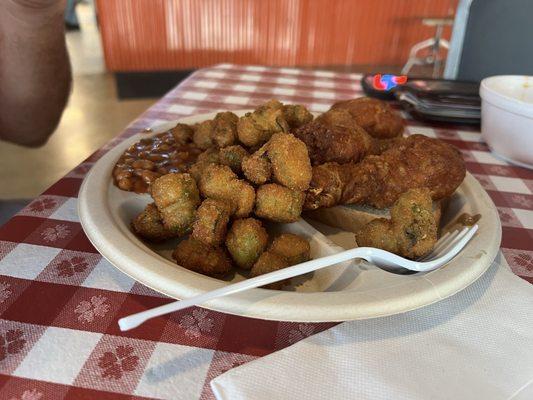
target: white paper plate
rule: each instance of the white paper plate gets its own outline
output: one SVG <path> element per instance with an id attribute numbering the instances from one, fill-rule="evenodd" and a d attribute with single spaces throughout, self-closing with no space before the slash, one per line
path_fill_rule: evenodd
<path id="1" fill-rule="evenodd" d="M 367 263 L 349 262 L 318 271 L 312 275 L 293 279 L 291 287 L 282 291 L 255 289 L 239 294 L 217 299 L 205 304 L 207 308 L 227 313 L 264 319 L 309 322 L 339 321 L 370 318 L 395 314 L 415 309 L 441 300 L 465 288 L 483 274 L 497 254 L 501 238 L 501 226 L 497 210 L 488 195 L 472 175 L 468 174 L 453 197 L 443 218 L 444 222 L 453 220 L 462 213 L 481 214 L 478 232 L 466 249 L 446 266 L 426 274 L 400 275 L 389 273 Z M 79 193 L 78 208 L 80 220 L 86 235 L 102 255 L 119 269 L 141 283 L 178 300 L 226 285 L 227 282 L 204 276 L 176 265 L 169 256 L 176 242 L 149 247 L 130 232 L 129 225 L 131 220 L 151 200 L 149 196 L 119 190 L 113 184 L 111 173 L 115 163 L 123 152 L 133 143 L 149 135 L 139 134 L 123 142 L 103 156 L 93 167 L 85 179 Z M 321 233 L 303 221 L 299 223 L 288 224 L 278 229 L 300 233 L 311 239 L 313 258 L 339 251 L 341 247 L 348 248 L 356 246 L 353 234 L 310 221 Z M 184 123 L 193 123 L 215 117 L 213 113 L 180 119 Z M 153 129 L 155 134 L 173 128 L 177 120 Z M 233 280 L 244 279 L 237 274 Z M 238 111 L 239 116 L 246 111 Z"/>

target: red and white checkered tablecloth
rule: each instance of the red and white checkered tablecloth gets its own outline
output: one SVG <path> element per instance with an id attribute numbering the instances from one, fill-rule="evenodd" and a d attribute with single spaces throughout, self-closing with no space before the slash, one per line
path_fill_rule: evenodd
<path id="1" fill-rule="evenodd" d="M 0 229 L 0 399 L 124 399 L 128 398 L 213 399 L 209 381 L 229 369 L 280 349 L 334 325 L 292 323 L 256 320 L 195 308 L 156 319 L 132 331 L 120 332 L 117 325 L 118 317 L 167 303 L 170 299 L 147 288 L 118 271 L 96 251 L 85 236 L 79 223 L 76 208 L 78 191 L 84 176 L 99 157 L 122 140 L 146 127 L 184 116 L 218 110 L 251 108 L 271 98 L 304 104 L 314 111 L 326 111 L 334 101 L 361 96 L 360 75 L 322 71 L 223 64 L 197 71 L 131 124 L 124 132 L 86 160 L 41 195 Z M 533 171 L 509 165 L 491 155 L 476 129 L 462 126 L 426 125 L 410 120 L 407 131 L 440 138 L 462 150 L 469 171 L 480 181 L 498 207 L 503 227 L 502 251 L 513 271 L 533 284 Z"/>

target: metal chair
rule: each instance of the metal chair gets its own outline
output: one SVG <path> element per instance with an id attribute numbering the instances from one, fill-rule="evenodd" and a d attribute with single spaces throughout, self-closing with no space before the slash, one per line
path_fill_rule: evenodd
<path id="1" fill-rule="evenodd" d="M 453 24 L 453 18 L 425 18 L 421 20 L 423 25 L 436 27 L 435 34 L 433 37 L 425 40 L 416 44 L 411 48 L 408 60 L 400 73 L 406 76 L 414 65 L 433 65 L 432 77 L 438 77 L 440 72 L 441 64 L 444 58 L 439 55 L 441 48 L 445 49 L 449 49 L 449 42 L 441 37 L 445 26 Z M 419 57 L 418 53 L 426 49 L 430 49 L 428 55 L 424 57 Z"/>

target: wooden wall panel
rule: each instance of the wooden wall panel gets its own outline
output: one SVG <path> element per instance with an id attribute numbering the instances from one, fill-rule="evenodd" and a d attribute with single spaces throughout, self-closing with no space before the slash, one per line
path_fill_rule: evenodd
<path id="1" fill-rule="evenodd" d="M 458 0 L 97 0 L 106 64 L 111 71 L 129 71 L 187 69 L 223 62 L 288 66 L 323 65 L 400 65 L 405 62 L 410 47 L 416 42 L 432 36 L 434 29 L 421 25 L 421 18 L 431 16 L 447 16 L 454 13 Z M 445 32 L 445 37 L 450 35 L 449 27 Z"/>

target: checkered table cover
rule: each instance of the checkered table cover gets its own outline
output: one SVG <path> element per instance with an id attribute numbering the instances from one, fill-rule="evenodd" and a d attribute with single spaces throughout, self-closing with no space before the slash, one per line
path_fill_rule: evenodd
<path id="1" fill-rule="evenodd" d="M 333 102 L 363 95 L 360 84 L 361 75 L 322 71 L 223 64 L 197 71 L 143 114 L 114 139 L 47 190 L 0 229 L 0 399 L 44 399 L 125 398 L 214 399 L 209 386 L 210 380 L 229 369 L 285 347 L 334 325 L 278 322 L 245 318 L 197 308 L 190 309 L 156 319 L 132 331 L 120 332 L 117 323 L 119 317 L 170 302 L 168 298 L 134 281 L 110 265 L 94 248 L 83 233 L 77 214 L 77 194 L 84 176 L 98 159 L 116 144 L 147 127 L 189 115 L 221 110 L 251 108 L 271 98 L 291 103 L 300 103 L 317 112 L 326 111 Z M 477 130 L 469 126 L 430 125 L 408 120 L 408 132 L 437 137 L 456 146 L 462 151 L 469 171 L 479 180 L 498 208 L 503 227 L 502 252 L 515 274 L 533 283 L 533 171 L 510 165 L 492 156 Z"/>

